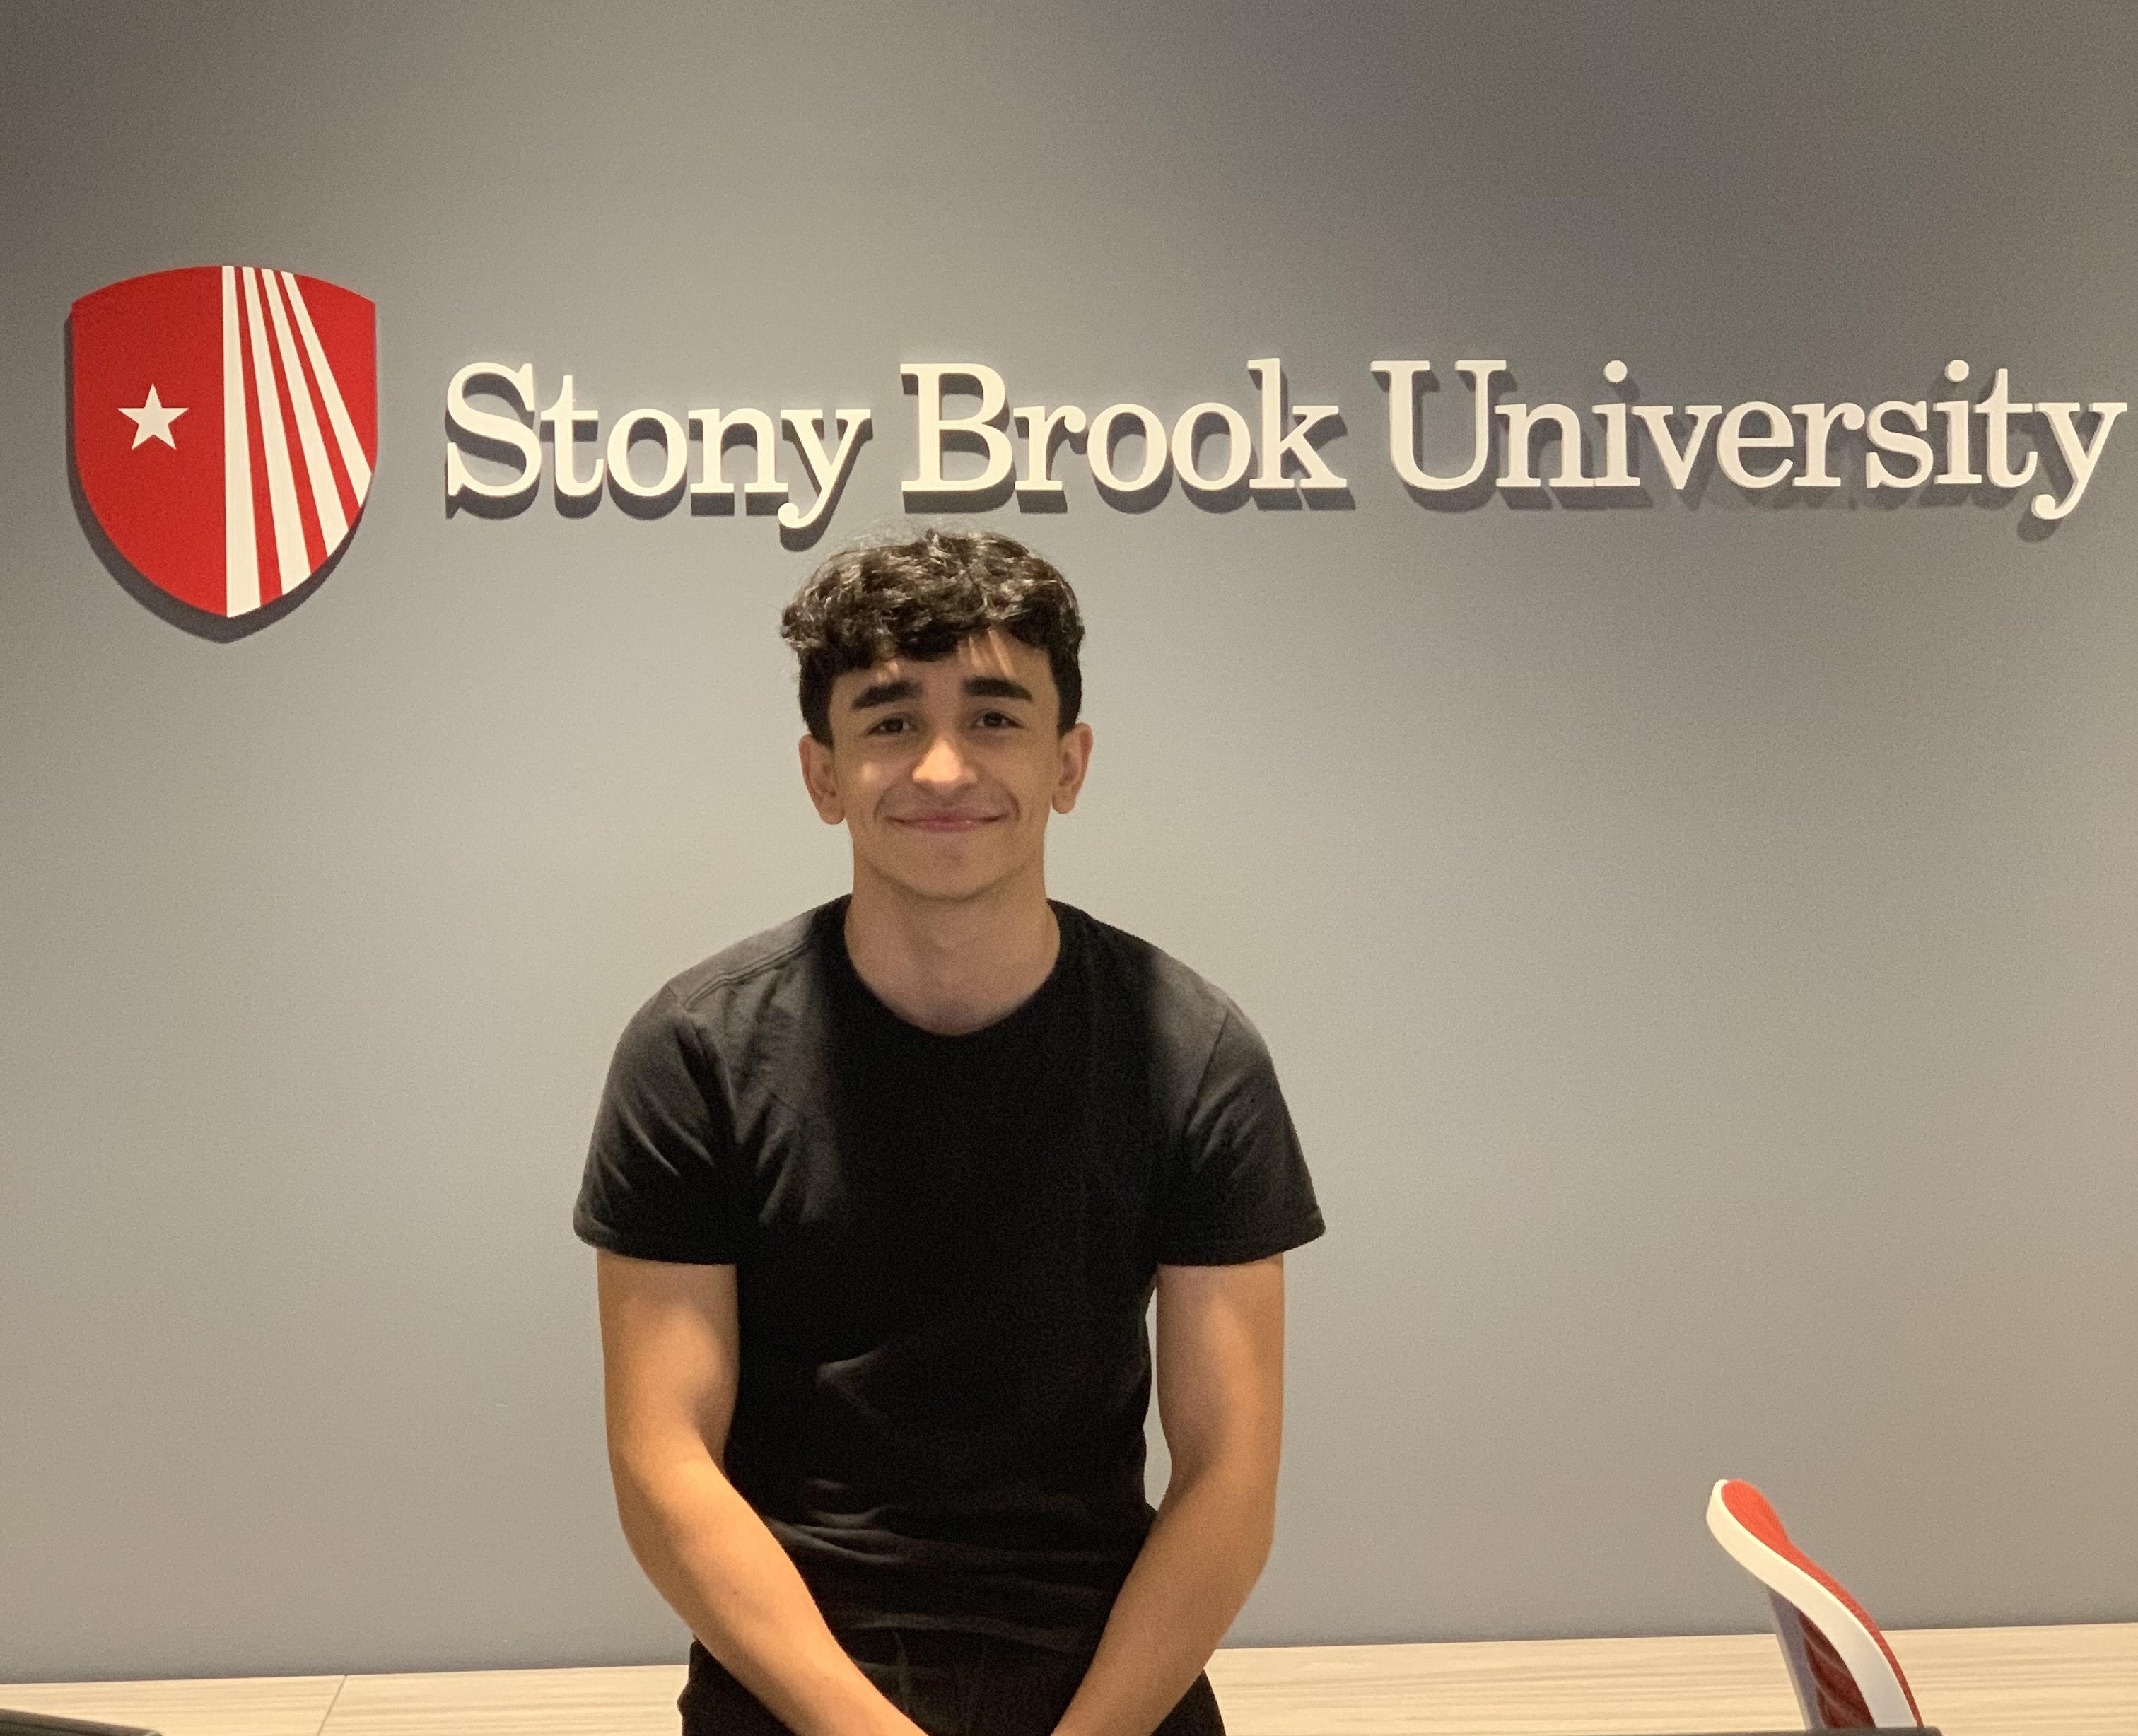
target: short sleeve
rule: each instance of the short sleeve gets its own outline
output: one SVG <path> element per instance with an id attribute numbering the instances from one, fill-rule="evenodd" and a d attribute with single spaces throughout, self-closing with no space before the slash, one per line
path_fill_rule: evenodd
<path id="1" fill-rule="evenodd" d="M 601 1101 L 573 1219 L 578 1237 L 598 1248 L 637 1258 L 687 1263 L 730 1264 L 740 1258 L 746 1229 L 735 1197 L 735 1144 L 718 1075 L 686 1009 L 671 988 L 664 988 L 633 1017 L 618 1043 Z"/>
<path id="2" fill-rule="evenodd" d="M 1156 1258 L 1163 1265 L 1230 1265 L 1259 1260 L 1310 1241 L 1325 1230 L 1306 1165 L 1268 1052 L 1258 1034 L 1236 1007 L 1228 1007 L 1189 1105 L 1161 1199 Z"/>

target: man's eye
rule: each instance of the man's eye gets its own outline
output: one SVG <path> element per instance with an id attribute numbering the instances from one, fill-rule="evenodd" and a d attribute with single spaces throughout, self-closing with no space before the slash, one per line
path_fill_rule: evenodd
<path id="1" fill-rule="evenodd" d="M 990 711 L 980 714 L 978 721 L 981 727 L 987 729 L 1018 728 L 1018 719 L 1010 714 L 997 711 Z"/>
<path id="2" fill-rule="evenodd" d="M 907 719 L 894 716 L 881 719 L 870 727 L 866 733 L 871 735 L 886 735 L 904 733 L 907 726 Z"/>

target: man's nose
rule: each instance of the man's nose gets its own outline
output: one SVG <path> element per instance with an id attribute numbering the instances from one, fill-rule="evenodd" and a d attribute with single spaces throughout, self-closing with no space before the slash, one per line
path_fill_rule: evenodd
<path id="1" fill-rule="evenodd" d="M 913 774 L 916 783 L 939 788 L 952 788 L 971 780 L 971 764 L 960 751 L 953 735 L 940 733 L 930 742 Z"/>

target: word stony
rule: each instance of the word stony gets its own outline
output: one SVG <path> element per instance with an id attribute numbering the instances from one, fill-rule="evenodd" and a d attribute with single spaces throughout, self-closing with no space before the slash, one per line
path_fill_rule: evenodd
<path id="1" fill-rule="evenodd" d="M 838 409 L 834 442 L 827 451 L 825 416 L 819 411 L 781 410 L 779 424 L 796 447 L 817 493 L 807 508 L 789 501 L 790 485 L 778 475 L 778 439 L 773 418 L 761 409 L 694 408 L 687 412 L 690 434 L 675 416 L 659 407 L 634 408 L 611 422 L 604 453 L 583 464 L 578 450 L 581 432 L 599 432 L 598 412 L 578 407 L 575 377 L 564 373 L 554 400 L 529 422 L 538 397 L 534 366 L 481 362 L 459 368 L 447 388 L 447 417 L 456 437 L 448 436 L 447 452 L 447 500 L 511 510 L 532 501 L 544 469 L 539 429 L 549 429 L 554 454 L 554 488 L 560 507 L 589 510 L 599 503 L 605 481 L 623 504 L 651 511 L 673 507 L 687 486 L 695 504 L 731 511 L 738 494 L 752 510 L 775 508 L 786 530 L 812 529 L 837 498 L 871 422 L 867 409 Z M 724 460 L 730 448 L 747 442 L 754 459 L 752 480 L 730 485 L 724 476 Z M 648 481 L 634 468 L 633 447 L 643 441 L 657 441 L 661 455 L 658 473 Z M 480 408 L 470 401 L 471 388 L 481 384 L 486 395 L 512 402 L 520 415 Z M 509 466 L 503 475 L 479 475 L 467 462 L 469 451 Z M 697 475 L 686 476 L 693 439 L 703 454 Z"/>
<path id="2" fill-rule="evenodd" d="M 2034 517 L 2061 520 L 2083 497 L 2126 402 L 2015 401 L 2005 366 L 1980 375 L 1958 358 L 1943 369 L 1951 395 L 1909 400 L 1670 404 L 1637 402 L 1622 360 L 1601 370 L 1616 395 L 1582 412 L 1569 403 L 1506 401 L 1512 380 L 1506 359 L 1456 361 L 1470 403 L 1446 435 L 1467 450 L 1467 463 L 1427 467 L 1424 405 L 1439 385 L 1427 359 L 1377 359 L 1369 370 L 1385 387 L 1387 460 L 1413 496 L 1465 507 L 1506 493 L 1646 494 L 1648 457 L 1670 489 L 1685 494 L 1716 471 L 1744 491 L 1839 490 L 1859 475 L 1863 490 L 2028 490 Z M 1062 510 L 1067 490 L 1055 470 L 1076 454 L 1101 499 L 1132 510 L 1154 503 L 1174 481 L 1204 505 L 1284 496 L 1310 505 L 1350 503 L 1350 485 L 1331 459 L 1347 428 L 1338 404 L 1293 404 L 1279 357 L 1247 363 L 1255 389 L 1249 408 L 1209 398 L 1166 416 L 1141 403 L 1014 405 L 1002 374 L 977 361 L 904 363 L 900 372 L 914 405 L 915 473 L 901 485 L 909 510 L 981 510 L 1015 499 L 1026 510 Z M 588 512 L 608 494 L 638 516 L 657 515 L 689 496 L 696 512 L 775 512 L 784 533 L 811 539 L 838 500 L 872 428 L 870 409 L 634 408 L 608 422 L 580 404 L 573 373 L 539 410 L 534 365 L 476 362 L 456 371 L 447 388 L 447 500 L 495 514 L 531 503 L 548 463 L 559 507 Z M 781 460 L 790 446 L 809 486 L 805 505 Z"/>

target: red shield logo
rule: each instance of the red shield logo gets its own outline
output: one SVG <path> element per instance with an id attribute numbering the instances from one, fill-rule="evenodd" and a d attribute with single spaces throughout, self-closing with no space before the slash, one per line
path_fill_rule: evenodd
<path id="1" fill-rule="evenodd" d="M 368 495 L 377 451 L 375 309 L 368 299 L 323 280 L 265 267 L 204 266 L 164 271 L 114 284 L 76 300 L 71 313 L 73 459 L 81 495 L 112 545 L 141 576 L 168 595 L 209 615 L 237 618 L 296 593 L 344 546 Z"/>

